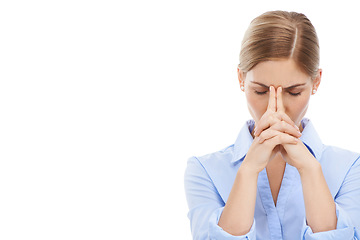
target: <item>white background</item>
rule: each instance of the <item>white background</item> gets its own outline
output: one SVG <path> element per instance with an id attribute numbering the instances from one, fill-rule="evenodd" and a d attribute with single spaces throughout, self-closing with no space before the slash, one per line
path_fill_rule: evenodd
<path id="1" fill-rule="evenodd" d="M 0 2 L 0 215 L 0 239 L 191 239 L 183 182 L 183 176 L 188 158 L 194 155 L 199 156 L 219 150 L 233 143 L 243 124 L 250 118 L 243 93 L 239 89 L 236 73 L 241 40 L 250 21 L 265 11 L 281 9 L 301 12 L 307 15 L 316 27 L 320 41 L 323 78 L 318 93 L 312 97 L 307 116 L 312 120 L 324 143 L 359 152 L 359 95 L 360 87 L 359 68 L 360 44 L 358 2 L 343 1 L 333 4 L 329 1 L 238 1 L 37 1 L 13 1 Z"/>

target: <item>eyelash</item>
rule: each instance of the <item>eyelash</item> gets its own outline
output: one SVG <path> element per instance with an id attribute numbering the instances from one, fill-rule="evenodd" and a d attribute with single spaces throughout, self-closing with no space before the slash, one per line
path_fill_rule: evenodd
<path id="1" fill-rule="evenodd" d="M 288 92 L 289 94 L 293 96 L 297 96 L 301 95 L 301 92 L 295 93 Z M 263 95 L 267 93 L 267 91 L 261 92 L 255 91 L 255 93 L 259 95 Z"/>

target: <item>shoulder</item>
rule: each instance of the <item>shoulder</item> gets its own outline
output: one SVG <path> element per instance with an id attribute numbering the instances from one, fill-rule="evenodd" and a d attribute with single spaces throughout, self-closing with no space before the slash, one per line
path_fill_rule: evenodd
<path id="1" fill-rule="evenodd" d="M 359 158 L 360 154 L 360 153 L 355 152 L 341 148 L 334 146 L 328 145 L 324 145 L 321 157 L 319 160 L 321 164 L 325 166 L 330 165 L 335 165 L 338 167 L 342 168 L 346 168 L 350 166 Z"/>
<path id="2" fill-rule="evenodd" d="M 234 144 L 232 144 L 218 151 L 210 153 L 205 155 L 199 156 L 193 156 L 188 159 L 188 166 L 191 165 L 196 165 L 204 169 L 206 173 L 212 176 L 216 175 L 219 171 L 222 172 L 226 171 L 226 169 L 230 169 L 234 166 L 231 162 L 233 158 L 234 148 Z"/>
<path id="3" fill-rule="evenodd" d="M 233 144 L 224 148 L 219 151 L 214 152 L 201 156 L 193 156 L 188 159 L 187 168 L 185 174 L 188 175 L 192 175 L 192 178 L 195 177 L 198 179 L 202 179 L 212 183 L 215 187 L 224 201 L 226 201 L 231 190 L 231 187 L 236 175 L 239 164 L 237 163 L 232 163 L 234 148 Z"/>
<path id="4" fill-rule="evenodd" d="M 334 146 L 324 145 L 323 151 L 321 157 L 319 161 L 322 167 L 323 172 L 333 197 L 336 195 L 345 179 L 350 171 L 356 168 L 360 168 L 360 154 L 358 153 Z"/>
<path id="5" fill-rule="evenodd" d="M 209 168 L 229 165 L 233 157 L 234 144 L 232 144 L 218 151 L 207 154 L 202 156 L 198 156 L 197 158 L 201 164 L 205 167 Z"/>
<path id="6" fill-rule="evenodd" d="M 214 152 L 204 155 L 195 157 L 196 159 L 201 165 L 205 170 L 207 174 L 211 177 L 213 181 L 219 183 L 219 181 L 215 181 L 219 178 L 224 179 L 226 178 L 223 176 L 231 176 L 236 173 L 239 166 L 239 162 L 233 162 L 234 154 L 234 143 L 218 151 Z"/>

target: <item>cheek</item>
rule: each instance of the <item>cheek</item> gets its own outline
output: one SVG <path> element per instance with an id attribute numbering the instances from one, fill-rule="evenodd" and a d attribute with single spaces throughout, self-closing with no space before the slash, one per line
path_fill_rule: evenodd
<path id="1" fill-rule="evenodd" d="M 309 96 L 305 95 L 304 96 L 300 96 L 295 98 L 290 96 L 286 99 L 286 103 L 285 110 L 287 115 L 295 122 L 299 122 L 304 116 L 307 110 L 310 98 Z"/>
<path id="2" fill-rule="evenodd" d="M 268 100 L 266 96 L 261 96 L 251 93 L 247 93 L 249 94 L 246 94 L 248 108 L 249 108 L 250 113 L 256 122 L 257 121 L 262 117 L 262 116 L 265 112 L 267 110 Z"/>

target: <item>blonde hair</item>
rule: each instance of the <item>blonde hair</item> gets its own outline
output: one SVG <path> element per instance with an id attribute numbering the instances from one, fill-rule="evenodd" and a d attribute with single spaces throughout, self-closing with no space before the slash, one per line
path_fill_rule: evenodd
<path id="1" fill-rule="evenodd" d="M 308 18 L 303 14 L 294 12 L 278 11 L 269 11 L 253 19 L 245 34 L 243 39 L 239 58 L 240 62 L 239 67 L 245 74 L 253 68 L 259 63 L 264 61 L 286 59 L 293 59 L 301 70 L 308 74 L 313 79 L 316 77 L 319 66 L 319 44 L 317 35 L 314 27 Z"/>

